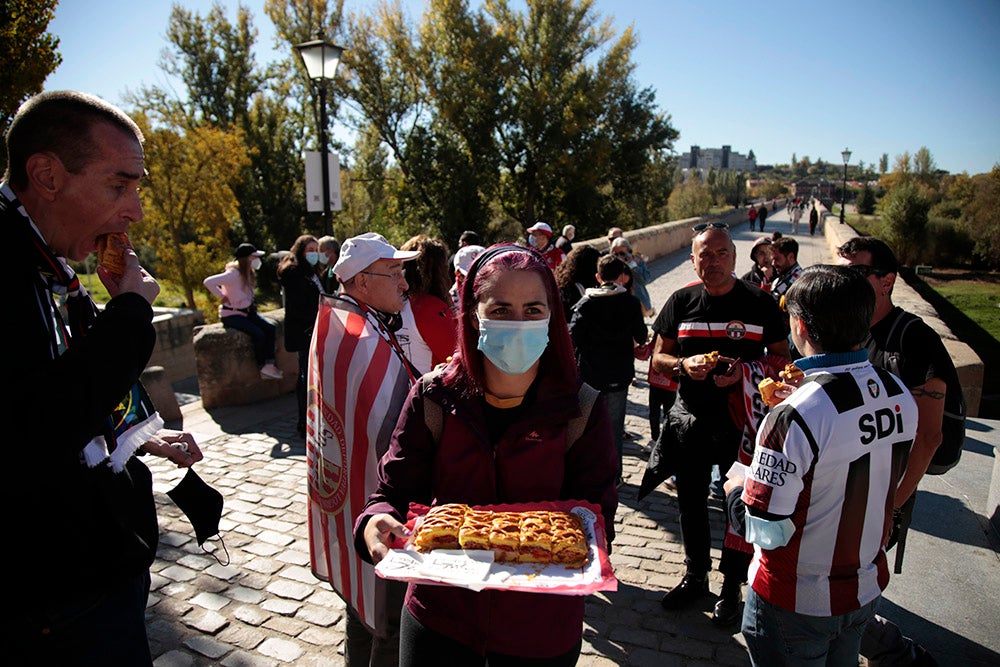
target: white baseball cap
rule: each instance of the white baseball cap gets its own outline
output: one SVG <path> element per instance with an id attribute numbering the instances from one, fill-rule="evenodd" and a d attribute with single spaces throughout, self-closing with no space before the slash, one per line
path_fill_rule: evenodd
<path id="1" fill-rule="evenodd" d="M 469 245 L 461 247 L 455 254 L 455 268 L 460 271 L 462 275 L 467 275 L 470 267 L 478 256 L 485 252 L 485 248 L 480 245 Z"/>
<path id="2" fill-rule="evenodd" d="M 420 251 L 402 251 L 395 248 L 381 235 L 373 232 L 369 232 L 347 239 L 341 247 L 339 258 L 334 267 L 334 273 L 341 282 L 346 282 L 367 268 L 380 259 L 393 259 L 407 261 L 414 259 L 420 255 Z"/>
<path id="3" fill-rule="evenodd" d="M 553 233 L 552 228 L 546 223 L 539 221 L 527 229 L 528 234 L 536 231 L 541 232 L 551 237 Z"/>

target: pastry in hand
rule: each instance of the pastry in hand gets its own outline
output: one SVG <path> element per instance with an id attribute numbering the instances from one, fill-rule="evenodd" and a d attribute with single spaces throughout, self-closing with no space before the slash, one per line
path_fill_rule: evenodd
<path id="1" fill-rule="evenodd" d="M 97 237 L 97 264 L 116 277 L 123 276 L 126 266 L 125 259 L 127 250 L 133 248 L 126 233 L 122 232 L 105 234 Z"/>
<path id="2" fill-rule="evenodd" d="M 711 351 L 703 355 L 705 365 L 706 364 L 710 364 L 714 366 L 718 363 L 719 355 L 719 351 Z"/>
<path id="3" fill-rule="evenodd" d="M 766 378 L 757 385 L 763 401 L 768 407 L 774 407 L 783 401 L 796 388 L 781 381 L 774 380 L 770 378 Z"/>
<path id="4" fill-rule="evenodd" d="M 790 363 L 785 366 L 783 370 L 784 379 L 790 383 L 796 386 L 804 379 L 804 372 L 792 363 Z"/>

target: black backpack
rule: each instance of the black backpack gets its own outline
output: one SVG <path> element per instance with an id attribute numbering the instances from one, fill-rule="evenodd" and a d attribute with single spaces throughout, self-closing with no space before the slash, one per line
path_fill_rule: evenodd
<path id="1" fill-rule="evenodd" d="M 939 475 L 946 473 L 960 461 L 965 439 L 966 406 L 962 389 L 957 380 L 957 374 L 952 367 L 950 377 L 946 378 L 947 390 L 942 425 L 942 441 L 927 469 L 926 474 Z M 882 367 L 901 378 L 900 369 L 901 345 L 903 336 L 911 324 L 921 318 L 911 313 L 902 310 L 893 323 L 886 341 Z"/>

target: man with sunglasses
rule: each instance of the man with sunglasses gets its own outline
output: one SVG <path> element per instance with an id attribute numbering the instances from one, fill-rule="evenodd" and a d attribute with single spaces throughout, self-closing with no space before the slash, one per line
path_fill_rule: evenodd
<path id="1" fill-rule="evenodd" d="M 893 504 L 898 522 L 908 523 L 913 510 L 917 485 L 925 473 L 945 471 L 934 467 L 935 454 L 942 442 L 942 431 L 946 411 L 965 415 L 961 386 L 953 363 L 939 335 L 918 317 L 893 304 L 892 293 L 899 267 L 896 256 L 887 244 L 875 237 L 854 237 L 838 248 L 839 264 L 851 266 L 867 278 L 875 292 L 876 304 L 869 335 L 865 343 L 872 364 L 897 374 L 916 400 L 918 412 L 918 425 L 905 472 L 897 488 Z M 897 626 L 877 615 L 866 628 L 861 654 L 884 665 L 935 664 L 923 648 L 902 634 Z M 897 553 L 897 568 L 902 565 Z M 905 335 L 899 333 L 905 325 Z"/>
<path id="2" fill-rule="evenodd" d="M 785 320 L 775 300 L 767 292 L 735 277 L 736 249 L 725 222 L 707 222 L 693 227 L 691 261 L 699 281 L 675 291 L 665 304 L 652 327 L 657 336 L 653 360 L 654 370 L 677 377 L 680 386 L 661 436 L 675 439 L 669 448 L 675 474 L 686 572 L 680 583 L 664 595 L 660 605 L 669 610 L 686 608 L 708 593 L 707 575 L 712 565 L 707 493 L 713 464 L 725 472 L 737 458 L 743 431 L 734 421 L 729 408 L 734 392 L 742 392 L 743 368 L 736 360 L 753 361 L 765 356 L 765 352 L 787 358 L 789 353 Z M 722 627 L 739 619 L 742 588 L 750 561 L 750 554 L 723 546 L 719 568 L 724 577 L 721 595 L 711 620 Z M 705 355 L 718 351 L 718 362 L 713 362 Z"/>

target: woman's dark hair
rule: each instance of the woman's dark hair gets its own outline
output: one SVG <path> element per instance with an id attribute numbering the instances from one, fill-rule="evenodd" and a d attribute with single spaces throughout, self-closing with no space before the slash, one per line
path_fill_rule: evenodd
<path id="1" fill-rule="evenodd" d="M 307 267 L 312 270 L 319 271 L 310 266 L 305 257 L 305 249 L 310 242 L 314 242 L 318 244 L 317 239 L 311 235 L 300 235 L 293 243 L 289 253 L 283 256 L 279 262 L 276 273 L 280 277 L 289 268 L 295 266 Z"/>
<path id="2" fill-rule="evenodd" d="M 408 284 L 408 292 L 416 294 L 430 294 L 449 304 L 451 303 L 450 288 L 454 279 L 449 267 L 449 248 L 442 240 L 424 235 L 417 235 L 409 239 L 400 246 L 400 250 L 409 251 L 416 250 L 421 252 L 420 256 L 403 264 L 405 278 Z"/>
<path id="3" fill-rule="evenodd" d="M 812 341 L 824 352 L 843 352 L 852 350 L 863 342 L 868 334 L 875 308 L 875 293 L 869 281 L 859 272 L 847 266 L 819 265 L 807 267 L 791 286 L 784 297 L 789 315 L 802 320 Z"/>
<path id="4" fill-rule="evenodd" d="M 597 286 L 596 274 L 598 261 L 602 254 L 594 247 L 587 245 L 576 245 L 567 255 L 555 272 L 555 278 L 558 288 L 564 288 L 579 283 L 586 288 Z"/>
<path id="5" fill-rule="evenodd" d="M 473 322 L 477 315 L 477 307 L 485 292 L 493 286 L 501 273 L 511 271 L 536 274 L 541 278 L 546 292 L 550 316 L 548 344 L 540 359 L 539 374 L 552 378 L 557 392 L 576 393 L 579 383 L 573 347 L 553 273 L 539 254 L 531 249 L 509 243 L 492 246 L 475 260 L 463 285 L 460 300 L 457 352 L 444 374 L 444 381 L 457 387 L 465 396 L 482 394 L 485 377 L 483 355 L 478 349 L 479 332 Z"/>

